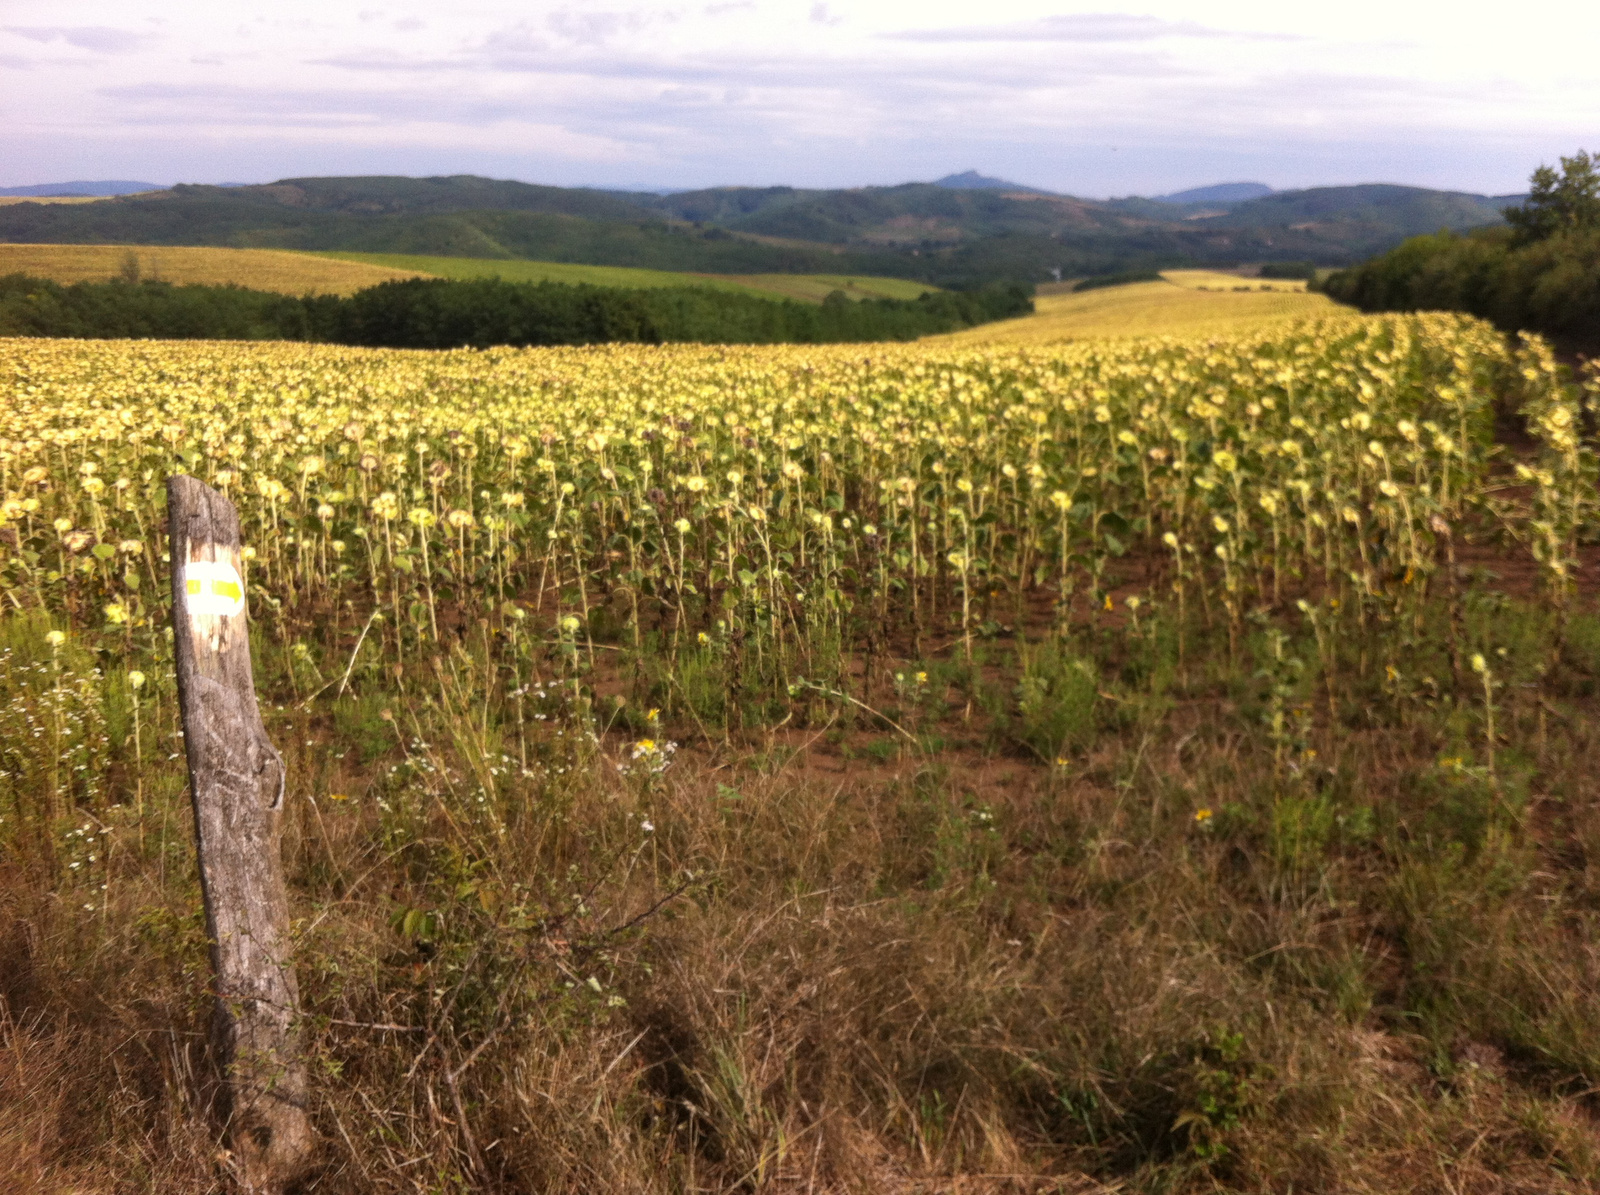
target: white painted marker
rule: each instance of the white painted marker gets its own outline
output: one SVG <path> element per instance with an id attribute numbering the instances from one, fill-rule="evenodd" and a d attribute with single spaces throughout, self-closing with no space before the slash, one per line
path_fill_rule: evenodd
<path id="1" fill-rule="evenodd" d="M 245 608 L 245 593 L 243 580 L 233 566 L 223 561 L 191 561 L 183 568 L 187 599 L 189 615 L 234 616 L 242 614 Z"/>

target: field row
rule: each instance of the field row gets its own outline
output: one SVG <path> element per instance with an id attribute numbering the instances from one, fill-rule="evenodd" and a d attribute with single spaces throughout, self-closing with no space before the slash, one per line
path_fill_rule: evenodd
<path id="1" fill-rule="evenodd" d="M 1460 522 L 1491 502 L 1492 396 L 1516 391 L 1546 442 L 1546 466 L 1525 473 L 1530 497 L 1511 517 L 1542 563 L 1552 594 L 1563 596 L 1592 502 L 1576 400 L 1538 345 L 1512 353 L 1489 327 L 1452 316 L 1337 320 L 1231 341 L 1159 341 L 1030 350 L 611 348 L 423 354 L 282 346 L 11 342 L 0 359 L 12 389 L 1 420 L 5 585 L 83 625 L 160 626 L 163 478 L 174 463 L 229 493 L 241 508 L 258 610 L 309 603 L 384 613 L 377 637 L 399 659 L 483 618 L 522 617 L 591 658 L 599 641 L 665 657 L 668 672 L 717 657 L 747 689 L 779 694 L 798 683 L 845 684 L 849 653 L 954 643 L 963 652 L 1045 601 L 1060 624 L 1110 604 L 1109 576 L 1132 554 L 1166 578 L 1146 596 L 1243 632 L 1249 613 L 1298 601 L 1330 627 L 1389 623 L 1422 601 Z"/>

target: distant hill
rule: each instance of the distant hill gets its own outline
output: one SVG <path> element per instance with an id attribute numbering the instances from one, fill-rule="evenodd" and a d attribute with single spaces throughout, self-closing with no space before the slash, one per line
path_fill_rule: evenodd
<path id="1" fill-rule="evenodd" d="M 1195 188 L 1163 196 L 1157 197 L 1162 202 L 1183 204 L 1190 203 L 1233 203 L 1273 194 L 1275 189 L 1258 182 L 1239 182 L 1218 184 Z"/>
<path id="2" fill-rule="evenodd" d="M 982 175 L 973 169 L 956 174 L 951 174 L 934 181 L 932 185 L 949 189 L 964 189 L 989 190 L 1026 193 L 1046 195 L 1052 192 Z"/>
<path id="3" fill-rule="evenodd" d="M 672 218 L 699 223 L 726 223 L 739 220 L 769 208 L 787 205 L 807 195 L 820 193 L 784 186 L 762 188 L 730 186 L 652 195 L 635 193 L 626 197 L 631 202 Z"/>
<path id="4" fill-rule="evenodd" d="M 1276 192 L 1235 205 L 1226 219 L 1229 224 L 1290 224 L 1308 221 L 1363 221 L 1382 224 L 1402 235 L 1435 231 L 1440 227 L 1463 228 L 1501 222 L 1501 208 L 1520 201 L 1521 196 L 1488 196 L 1470 193 L 1441 191 L 1393 184 L 1368 184 Z"/>
<path id="5" fill-rule="evenodd" d="M 202 197 L 213 192 L 225 194 L 231 201 L 318 212 L 336 212 L 362 215 L 443 213 L 482 210 L 544 212 L 605 219 L 625 219 L 639 215 L 640 209 L 627 199 L 602 191 L 539 185 L 467 175 L 418 178 L 371 176 L 285 179 L 273 183 L 222 188 L 189 186 L 173 187 L 174 194 Z"/>
<path id="6" fill-rule="evenodd" d="M 77 181 L 6 188 L 0 188 L 0 196 L 11 197 L 112 196 L 163 189 L 161 184 L 124 180 L 101 180 L 97 181 Z"/>
<path id="7" fill-rule="evenodd" d="M 1387 250 L 1410 236 L 1447 229 L 1459 231 L 1503 223 L 1502 209 L 1521 201 L 1522 196 L 1490 196 L 1458 192 L 1448 192 L 1390 184 L 1369 184 L 1278 192 L 1235 205 L 1226 214 L 1195 222 L 1210 227 L 1266 229 L 1309 243 L 1308 258 L 1327 261 L 1335 245 L 1359 259 Z"/>
<path id="8" fill-rule="evenodd" d="M 706 192 L 669 196 L 660 205 L 668 211 L 687 216 L 695 209 L 735 230 L 758 235 L 837 244 L 864 244 L 934 249 L 979 237 L 1007 233 L 1038 233 L 1054 235 L 1070 231 L 1122 231 L 1125 219 L 1091 202 L 1039 192 L 1005 192 L 976 188 L 949 188 L 934 184 L 914 183 L 888 187 L 809 191 L 778 187 L 758 192 L 731 190 L 713 193 L 722 199 L 715 213 L 705 204 Z"/>
<path id="9" fill-rule="evenodd" d="M 662 186 L 641 182 L 618 184 L 579 184 L 578 189 L 600 191 L 624 197 L 636 195 L 645 195 L 662 196 L 672 194 L 688 188 Z"/>
<path id="10" fill-rule="evenodd" d="M 1351 265 L 1416 233 L 1499 223 L 1499 209 L 1516 199 L 1385 185 L 1276 192 L 1241 201 L 1087 200 L 989 180 L 969 172 L 932 183 L 830 190 L 783 187 L 723 187 L 664 194 L 552 187 L 472 176 L 299 178 L 239 187 L 185 185 L 73 205 L 16 200 L 0 207 L 0 242 L 223 246 L 529 260 L 723 274 L 805 273 L 892 276 L 951 288 L 997 279 L 1031 280 L 1179 266 L 1312 260 L 1321 265 Z"/>
<path id="11" fill-rule="evenodd" d="M 814 244 L 774 244 L 735 235 L 721 227 L 702 228 L 602 192 L 475 180 L 353 179 L 295 179 L 267 185 L 232 188 L 181 185 L 165 191 L 71 206 L 24 202 L 0 207 L 0 241 L 18 243 L 179 245 L 413 254 L 496 259 L 523 259 L 715 273 L 839 273 L 928 279 L 924 262 L 908 273 L 905 256 Z"/>

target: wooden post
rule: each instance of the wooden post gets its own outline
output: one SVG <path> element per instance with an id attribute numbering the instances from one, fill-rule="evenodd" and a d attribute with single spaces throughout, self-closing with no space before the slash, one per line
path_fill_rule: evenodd
<path id="1" fill-rule="evenodd" d="M 241 566 L 238 514 L 228 500 L 193 477 L 177 475 L 167 481 L 175 663 L 195 822 L 201 882 L 216 990 L 211 1037 L 223 1080 L 217 1109 L 224 1120 L 234 1168 L 248 1191 L 279 1192 L 307 1172 L 315 1144 L 305 1105 L 308 1081 L 298 1047 L 298 988 L 289 956 L 287 896 L 279 847 L 286 775 L 284 763 L 265 732 L 254 692 Z"/>

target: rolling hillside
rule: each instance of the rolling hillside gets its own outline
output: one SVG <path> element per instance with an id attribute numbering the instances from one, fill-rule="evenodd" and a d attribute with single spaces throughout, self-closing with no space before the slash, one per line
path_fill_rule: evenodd
<path id="1" fill-rule="evenodd" d="M 0 276 L 22 273 L 67 285 L 82 281 L 97 282 L 125 276 L 131 262 L 136 277 L 163 280 L 178 284 L 233 285 L 297 296 L 309 293 L 347 295 L 382 282 L 424 274 L 422 270 L 324 258 L 302 253 L 268 250 L 246 250 L 214 247 L 0 244 Z"/>
<path id="2" fill-rule="evenodd" d="M 324 253 L 317 256 L 418 274 L 459 279 L 494 277 L 515 282 L 555 282 L 635 289 L 653 289 L 696 286 L 818 303 L 836 290 L 854 299 L 871 298 L 913 299 L 931 288 L 923 284 L 894 278 L 824 274 L 757 274 L 725 275 L 535 261 L 412 255 Z"/>
<path id="3" fill-rule="evenodd" d="M 537 260 L 716 273 L 804 273 L 835 272 L 922 277 L 928 265 L 894 253 L 852 252 L 836 245 L 770 245 L 717 228 L 699 228 L 635 207 L 627 219 L 615 218 L 615 200 L 599 192 L 565 191 L 569 208 L 594 203 L 606 217 L 534 208 L 449 210 L 445 200 L 424 195 L 415 209 L 407 209 L 381 188 L 366 201 L 350 189 L 319 195 L 305 189 L 181 187 L 174 190 L 68 206 L 23 201 L 0 209 L 0 242 L 179 245 L 203 245 Z M 532 205 L 539 197 L 516 194 Z"/>
<path id="4" fill-rule="evenodd" d="M 1354 263 L 1419 231 L 1497 223 L 1503 199 L 1394 186 L 1337 187 L 1278 193 L 1236 202 L 1173 203 L 1146 198 L 1098 202 L 1044 193 L 928 183 L 840 190 L 728 187 L 666 195 L 549 187 L 464 176 L 418 179 L 379 177 L 296 179 L 249 187 L 190 186 L 69 205 L 23 201 L 0 207 L 0 242 L 201 245 L 536 261 L 714 274 L 800 273 L 889 276 L 954 287 L 1000 278 L 1034 281 L 1122 269 L 1312 259 L 1323 265 Z"/>
<path id="5" fill-rule="evenodd" d="M 319 252 L 308 256 L 409 272 L 414 276 L 429 276 L 456 279 L 496 278 L 513 282 L 581 284 L 634 289 L 657 289 L 696 285 L 751 293 L 760 289 L 728 281 L 720 276 L 624 267 L 515 259 L 372 253 Z"/>
<path id="6" fill-rule="evenodd" d="M 1334 221 L 1360 222 L 1403 235 L 1436 231 L 1441 227 L 1460 229 L 1502 223 L 1501 209 L 1524 198 L 1516 195 L 1494 197 L 1460 192 L 1446 192 L 1389 184 L 1318 188 L 1274 193 L 1233 204 L 1227 216 L 1217 218 L 1217 223 L 1235 226 L 1259 225 L 1288 227 Z"/>
<path id="7" fill-rule="evenodd" d="M 1065 234 L 1122 235 L 1144 222 L 1097 204 L 1069 197 L 976 189 L 957 189 L 931 184 L 907 184 L 900 186 L 843 191 L 791 192 L 783 197 L 764 195 L 748 214 L 721 217 L 728 228 L 740 231 L 829 243 L 930 247 L 955 244 L 994 235 L 1029 233 L 1057 236 Z M 659 204 L 676 215 L 706 202 L 699 193 L 661 197 Z"/>
<path id="8" fill-rule="evenodd" d="M 828 274 L 766 274 L 716 275 L 518 260 L 384 254 L 315 253 L 222 247 L 0 244 L 0 276 L 21 273 L 67 285 L 81 281 L 98 282 L 126 276 L 183 284 L 232 285 L 290 295 L 323 294 L 347 295 L 382 282 L 415 277 L 498 278 L 514 282 L 551 282 L 631 289 L 703 287 L 767 298 L 786 298 L 817 304 L 837 290 L 854 299 L 876 298 L 913 299 L 932 288 L 924 284 L 893 278 Z"/>

